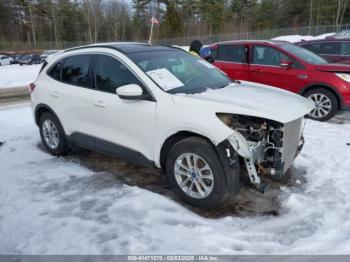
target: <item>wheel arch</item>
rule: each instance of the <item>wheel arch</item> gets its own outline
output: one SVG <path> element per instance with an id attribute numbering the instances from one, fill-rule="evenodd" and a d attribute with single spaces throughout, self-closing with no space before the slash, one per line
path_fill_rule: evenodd
<path id="1" fill-rule="evenodd" d="M 322 88 L 329 91 L 330 92 L 334 94 L 338 102 L 338 110 L 340 110 L 343 106 L 343 101 L 341 96 L 337 90 L 333 87 L 324 83 L 314 83 L 316 84 L 312 84 L 305 87 L 298 93 L 303 96 L 308 92 L 308 91 L 319 88 Z"/>
<path id="2" fill-rule="evenodd" d="M 202 134 L 197 133 L 190 131 L 184 131 L 179 131 L 169 136 L 164 142 L 161 147 L 159 161 L 160 167 L 165 170 L 166 157 L 173 145 L 182 140 L 189 137 L 198 137 L 203 139 L 207 141 L 213 148 L 216 152 L 221 163 L 225 171 L 226 183 L 227 189 L 232 193 L 237 194 L 240 188 L 239 185 L 240 162 L 238 161 L 232 161 L 232 156 L 229 157 L 226 150 L 231 149 L 233 154 L 237 154 L 237 160 L 240 158 L 236 151 L 232 147 L 227 139 L 224 140 L 217 144 L 216 144 L 209 138 Z"/>
<path id="3" fill-rule="evenodd" d="M 161 168 L 165 169 L 165 165 L 166 157 L 169 151 L 172 147 L 174 145 L 178 142 L 186 138 L 191 137 L 199 137 L 204 139 L 209 143 L 215 146 L 209 138 L 205 136 L 198 133 L 191 131 L 183 130 L 175 133 L 167 137 L 161 146 L 159 158 L 159 163 Z"/>
<path id="4" fill-rule="evenodd" d="M 57 115 L 51 107 L 45 104 L 39 104 L 35 107 L 34 114 L 35 122 L 38 127 L 39 125 L 40 118 L 45 112 L 49 112 L 51 113 L 58 119 L 59 119 Z"/>

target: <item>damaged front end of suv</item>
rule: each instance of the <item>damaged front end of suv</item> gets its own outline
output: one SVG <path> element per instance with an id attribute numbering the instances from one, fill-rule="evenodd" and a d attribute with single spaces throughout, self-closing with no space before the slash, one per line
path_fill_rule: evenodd
<path id="1" fill-rule="evenodd" d="M 241 115 L 222 113 L 217 113 L 217 117 L 226 125 L 232 129 L 233 133 L 228 139 L 231 146 L 244 160 L 251 183 L 255 185 L 259 191 L 264 192 L 266 185 L 260 178 L 261 174 L 281 177 L 286 172 L 304 145 L 304 139 L 302 133 L 304 126 L 304 118 L 302 117 L 287 123 L 281 123 L 273 120 L 252 116 Z"/>

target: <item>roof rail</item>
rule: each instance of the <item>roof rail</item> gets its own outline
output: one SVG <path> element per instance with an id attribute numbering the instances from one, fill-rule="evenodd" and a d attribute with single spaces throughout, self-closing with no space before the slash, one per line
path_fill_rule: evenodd
<path id="1" fill-rule="evenodd" d="M 91 48 L 108 48 L 116 50 L 122 52 L 117 46 L 120 45 L 150 45 L 146 43 L 134 42 L 112 42 L 110 43 L 101 43 L 93 44 L 82 46 L 75 47 L 64 50 L 63 52 L 73 51 L 82 49 Z"/>

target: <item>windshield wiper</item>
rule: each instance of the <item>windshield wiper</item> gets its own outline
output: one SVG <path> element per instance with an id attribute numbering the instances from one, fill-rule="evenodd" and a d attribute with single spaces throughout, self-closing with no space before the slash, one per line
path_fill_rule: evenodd
<path id="1" fill-rule="evenodd" d="M 219 89 L 224 88 L 230 85 L 231 84 L 227 84 L 220 86 L 212 88 L 215 89 Z"/>
<path id="2" fill-rule="evenodd" d="M 234 83 L 235 84 L 240 84 L 242 83 L 238 80 L 233 80 L 231 83 L 216 87 L 213 89 L 219 89 L 224 88 Z"/>

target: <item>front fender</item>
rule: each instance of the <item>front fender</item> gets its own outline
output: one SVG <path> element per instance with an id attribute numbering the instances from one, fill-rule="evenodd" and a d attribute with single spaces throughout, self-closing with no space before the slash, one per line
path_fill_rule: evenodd
<path id="1" fill-rule="evenodd" d="M 155 148 L 154 159 L 156 160 L 154 164 L 158 167 L 162 166 L 160 164 L 161 159 L 160 158 L 162 148 L 165 143 L 169 138 L 178 134 L 182 132 L 187 132 L 192 133 L 195 135 L 201 136 L 206 138 L 210 141 L 216 146 L 218 145 L 228 137 L 223 138 L 216 136 L 216 137 L 211 133 L 206 130 L 201 130 L 203 129 L 192 127 L 187 127 L 181 127 L 169 130 L 164 134 L 161 137 L 156 144 Z"/>
<path id="2" fill-rule="evenodd" d="M 224 141 L 228 141 L 231 145 L 234 151 L 240 156 L 244 158 L 250 158 L 251 156 L 250 146 L 249 146 L 248 142 L 241 133 L 230 129 L 231 131 L 229 135 L 225 134 L 225 136 L 221 137 L 215 137 L 208 132 L 203 132 L 203 130 L 192 128 L 177 128 L 179 129 L 174 129 L 170 131 L 164 136 L 162 138 L 157 146 L 155 154 L 155 160 L 156 158 L 155 164 L 157 167 L 161 167 L 160 160 L 161 155 L 161 151 L 165 142 L 171 137 L 182 132 L 187 132 L 192 133 L 196 135 L 201 136 L 206 138 L 214 144 L 212 145 L 218 146 Z"/>

